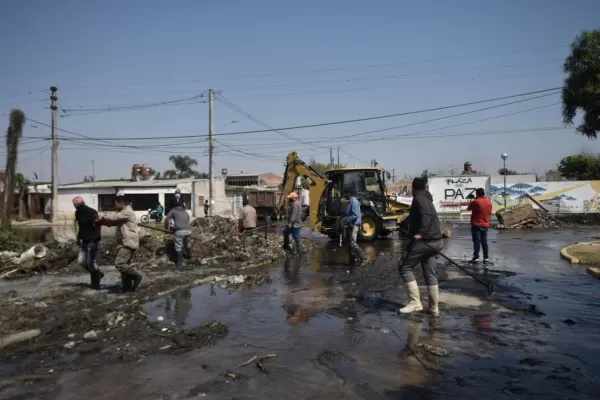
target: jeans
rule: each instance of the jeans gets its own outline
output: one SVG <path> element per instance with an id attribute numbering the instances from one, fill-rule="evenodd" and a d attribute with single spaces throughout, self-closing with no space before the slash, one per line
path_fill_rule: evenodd
<path id="1" fill-rule="evenodd" d="M 88 243 L 82 243 L 78 255 L 78 261 L 79 265 L 83 267 L 87 271 L 91 273 L 98 270 L 96 260 L 98 249 L 98 242 L 90 242 Z"/>
<path id="2" fill-rule="evenodd" d="M 438 285 L 436 270 L 436 261 L 435 257 L 443 247 L 442 240 L 425 242 L 421 241 L 414 241 L 409 244 L 403 257 L 398 266 L 399 273 L 404 283 L 413 282 L 415 279 L 413 272 L 414 267 L 420 264 L 423 271 L 423 275 L 427 286 Z"/>
<path id="3" fill-rule="evenodd" d="M 487 238 L 488 228 L 471 225 L 471 230 L 472 234 L 472 238 L 474 245 L 474 249 L 473 256 L 474 260 L 479 258 L 480 246 L 483 250 L 483 258 L 487 260 L 489 256 Z"/>
<path id="4" fill-rule="evenodd" d="M 360 229 L 359 225 L 352 225 L 351 230 L 351 232 L 349 244 L 350 250 L 350 254 L 352 257 L 356 257 L 362 260 L 365 259 L 364 253 L 360 247 L 357 243 L 359 229 Z"/>
<path id="5" fill-rule="evenodd" d="M 294 239 L 295 242 L 297 247 L 297 251 L 300 252 L 302 249 L 301 237 L 300 236 L 301 227 L 291 227 L 293 228 L 286 227 L 283 232 L 284 238 L 283 248 L 287 250 L 288 249 L 290 249 L 289 237 L 290 233 Z"/>
<path id="6" fill-rule="evenodd" d="M 176 252 L 181 252 L 184 248 L 188 251 L 191 247 L 190 236 L 189 231 L 188 231 L 181 233 L 177 232 L 173 235 L 173 239 L 174 247 Z"/>

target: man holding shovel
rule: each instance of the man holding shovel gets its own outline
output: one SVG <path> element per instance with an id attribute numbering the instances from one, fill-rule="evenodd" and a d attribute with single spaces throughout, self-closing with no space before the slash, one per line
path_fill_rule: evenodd
<path id="1" fill-rule="evenodd" d="M 429 300 L 429 312 L 435 316 L 439 316 L 438 302 L 439 290 L 436 272 L 436 262 L 435 257 L 442 249 L 443 245 L 442 240 L 443 236 L 441 232 L 438 216 L 433 203 L 433 196 L 427 191 L 425 178 L 414 178 L 412 185 L 413 199 L 409 214 L 409 230 L 410 242 L 407 247 L 404 256 L 400 262 L 398 268 L 400 276 L 405 284 L 409 300 L 408 304 L 398 311 L 403 314 L 420 311 L 423 309 L 420 299 L 419 287 L 413 272 L 414 267 L 421 264 L 425 281 L 428 288 Z"/>
<path id="2" fill-rule="evenodd" d="M 191 258 L 191 244 L 190 237 L 191 233 L 190 224 L 190 217 L 186 210 L 182 202 L 177 202 L 165 218 L 165 229 L 173 231 L 173 241 L 176 254 L 176 263 L 177 267 L 183 266 L 184 249 L 186 258 Z"/>

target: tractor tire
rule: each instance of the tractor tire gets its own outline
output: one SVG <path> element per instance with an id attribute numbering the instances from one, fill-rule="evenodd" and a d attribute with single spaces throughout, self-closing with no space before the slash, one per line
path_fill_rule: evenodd
<path id="1" fill-rule="evenodd" d="M 359 233 L 359 241 L 366 242 L 371 242 L 377 239 L 380 230 L 379 223 L 372 215 L 363 215 Z"/>

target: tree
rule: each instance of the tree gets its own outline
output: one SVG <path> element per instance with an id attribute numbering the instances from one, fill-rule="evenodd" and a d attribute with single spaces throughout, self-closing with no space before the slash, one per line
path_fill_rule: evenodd
<path id="1" fill-rule="evenodd" d="M 95 181 L 95 178 L 92 176 L 86 176 L 88 175 L 84 176 L 83 182 L 90 183 Z"/>
<path id="2" fill-rule="evenodd" d="M 594 156 L 581 154 L 566 157 L 561 160 L 558 167 L 558 170 L 563 177 L 574 180 L 589 180 L 600 179 L 600 160 L 598 156 Z"/>
<path id="3" fill-rule="evenodd" d="M 312 168 L 324 175 L 325 174 L 327 170 L 329 170 L 337 168 L 343 168 L 347 167 L 343 164 L 326 164 L 317 162 L 315 159 L 311 159 L 310 163 L 309 164 Z"/>
<path id="4" fill-rule="evenodd" d="M 164 179 L 178 179 L 185 178 L 196 177 L 201 174 L 193 169 L 193 167 L 198 165 L 197 160 L 188 156 L 177 155 L 173 155 L 168 158 L 174 165 L 175 169 L 169 170 L 164 171 L 162 175 Z"/>
<path id="5" fill-rule="evenodd" d="M 7 155 L 4 188 L 4 209 L 2 221 L 2 226 L 8 228 L 11 226 L 11 214 L 14 204 L 14 195 L 16 184 L 16 168 L 19 143 L 22 135 L 22 131 L 26 118 L 24 112 L 17 109 L 13 109 L 10 114 L 9 121 L 9 125 L 6 136 L 6 151 Z"/>
<path id="6" fill-rule="evenodd" d="M 571 44 L 571 52 L 564 62 L 563 68 L 566 76 L 562 90 L 562 100 L 563 106 L 562 113 L 565 124 L 572 125 L 578 110 L 582 112 L 582 122 L 577 128 L 577 132 L 591 139 L 596 139 L 600 128 L 600 30 L 583 31 Z"/>
<path id="7" fill-rule="evenodd" d="M 501 168 L 497 171 L 499 175 L 518 175 L 520 174 L 516 171 L 508 169 L 502 168 Z"/>

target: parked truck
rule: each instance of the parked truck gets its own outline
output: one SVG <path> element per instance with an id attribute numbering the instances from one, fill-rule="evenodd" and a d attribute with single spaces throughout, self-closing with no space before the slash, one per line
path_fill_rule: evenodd
<path id="1" fill-rule="evenodd" d="M 277 206 L 281 193 L 278 189 L 256 188 L 249 188 L 244 190 L 243 198 L 248 200 L 250 205 L 256 209 L 257 215 L 257 219 L 264 220 L 265 216 L 269 216 L 272 220 L 276 220 L 278 217 L 278 211 Z"/>

